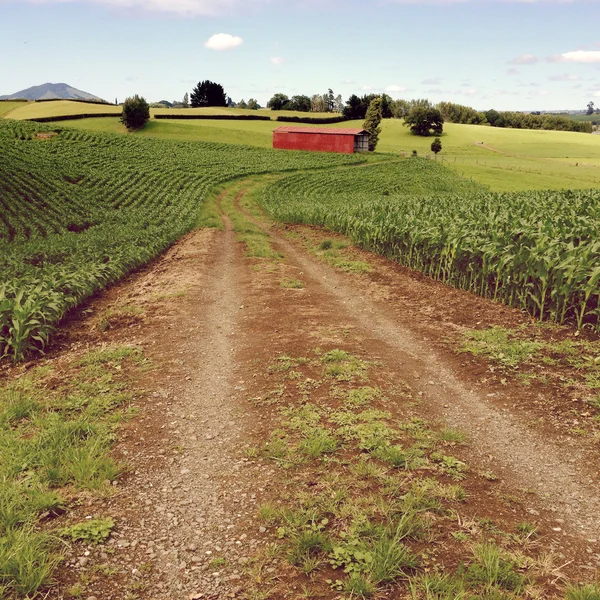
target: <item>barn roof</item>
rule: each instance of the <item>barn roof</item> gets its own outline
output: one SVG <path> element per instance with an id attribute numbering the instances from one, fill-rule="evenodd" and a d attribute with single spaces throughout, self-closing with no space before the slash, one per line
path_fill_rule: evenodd
<path id="1" fill-rule="evenodd" d="M 347 135 L 356 135 L 365 133 L 369 133 L 363 129 L 351 128 L 336 128 L 314 127 L 304 127 L 282 126 L 274 130 L 274 132 L 281 133 L 291 133 L 324 134 Z"/>

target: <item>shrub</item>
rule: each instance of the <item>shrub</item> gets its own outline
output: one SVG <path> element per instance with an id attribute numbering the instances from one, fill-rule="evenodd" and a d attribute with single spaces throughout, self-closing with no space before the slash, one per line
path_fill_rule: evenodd
<path id="1" fill-rule="evenodd" d="M 135 130 L 143 127 L 150 117 L 150 109 L 148 104 L 144 98 L 137 95 L 127 98 L 123 104 L 123 110 L 121 118 L 121 122 L 126 126 L 128 130 Z"/>

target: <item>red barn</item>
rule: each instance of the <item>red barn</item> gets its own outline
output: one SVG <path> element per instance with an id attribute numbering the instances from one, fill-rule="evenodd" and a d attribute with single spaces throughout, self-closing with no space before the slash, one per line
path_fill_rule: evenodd
<path id="1" fill-rule="evenodd" d="M 348 153 L 363 152 L 368 152 L 369 134 L 366 130 L 359 129 L 341 128 L 301 127 L 283 126 L 273 130 L 273 148 L 282 149 Z"/>

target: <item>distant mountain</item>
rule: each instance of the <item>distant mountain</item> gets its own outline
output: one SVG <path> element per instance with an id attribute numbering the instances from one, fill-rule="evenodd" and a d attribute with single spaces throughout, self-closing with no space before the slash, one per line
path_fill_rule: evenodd
<path id="1" fill-rule="evenodd" d="M 0 100 L 22 99 L 33 100 L 46 100 L 55 99 L 78 100 L 100 100 L 99 97 L 77 89 L 64 83 L 59 83 L 55 84 L 49 83 L 31 87 L 27 89 L 19 91 L 13 94 L 0 96 Z"/>

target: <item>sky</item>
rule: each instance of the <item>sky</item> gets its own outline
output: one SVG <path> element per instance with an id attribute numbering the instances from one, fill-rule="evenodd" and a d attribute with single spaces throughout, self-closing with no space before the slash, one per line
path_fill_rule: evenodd
<path id="1" fill-rule="evenodd" d="M 0 0 L 0 94 L 10 94 L 34 85 L 63 82 L 112 102 L 137 93 L 150 101 L 179 100 L 204 78 L 221 83 L 232 100 L 255 98 L 263 106 L 275 92 L 289 95 L 326 93 L 329 88 L 346 99 L 352 94 L 387 93 L 394 98 L 427 98 L 435 103 L 443 100 L 469 105 L 481 110 L 583 110 L 591 100 L 600 108 L 600 0 Z"/>

